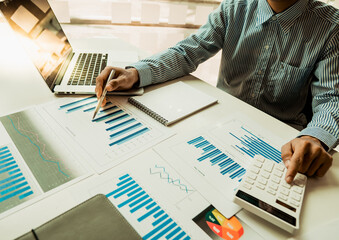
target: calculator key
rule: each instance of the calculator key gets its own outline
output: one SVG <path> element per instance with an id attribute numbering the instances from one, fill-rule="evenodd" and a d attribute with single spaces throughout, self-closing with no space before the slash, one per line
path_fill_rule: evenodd
<path id="1" fill-rule="evenodd" d="M 300 202 L 301 198 L 302 197 L 298 194 L 292 194 L 291 197 L 292 199 L 298 202 Z"/>
<path id="2" fill-rule="evenodd" d="M 276 164 L 275 166 L 275 170 L 276 169 L 283 172 L 285 169 L 285 167 L 281 164 Z"/>
<path id="3" fill-rule="evenodd" d="M 278 200 L 279 199 L 283 201 L 287 201 L 288 199 L 288 197 L 284 195 L 279 194 L 281 195 L 278 196 Z"/>
<path id="4" fill-rule="evenodd" d="M 252 172 L 256 174 L 258 174 L 260 170 L 258 167 L 253 166 L 250 170 Z"/>
<path id="5" fill-rule="evenodd" d="M 277 176 L 272 176 L 272 181 L 275 183 L 279 184 L 280 182 L 280 178 L 276 177 Z"/>
<path id="6" fill-rule="evenodd" d="M 299 202 L 293 201 L 295 200 L 290 200 L 290 203 L 296 207 L 299 207 L 300 206 Z"/>
<path id="7" fill-rule="evenodd" d="M 244 183 L 243 186 L 244 187 L 250 190 L 252 189 L 252 186 L 246 183 Z"/>
<path id="8" fill-rule="evenodd" d="M 273 174 L 278 177 L 281 178 L 283 174 L 283 172 L 275 170 Z"/>
<path id="9" fill-rule="evenodd" d="M 259 183 L 258 184 L 257 182 L 256 187 L 263 190 L 265 189 L 265 186 Z"/>
<path id="10" fill-rule="evenodd" d="M 257 177 L 258 176 L 252 173 L 248 173 L 248 177 L 254 180 L 256 180 Z"/>
<path id="11" fill-rule="evenodd" d="M 244 180 L 249 184 L 252 185 L 254 184 L 254 180 L 248 177 Z"/>
<path id="12" fill-rule="evenodd" d="M 256 160 L 261 162 L 262 163 L 266 162 L 265 161 L 265 158 L 259 155 L 257 157 L 256 155 Z"/>
<path id="13" fill-rule="evenodd" d="M 267 179 L 271 176 L 270 175 L 268 172 L 264 171 L 263 170 L 260 174 L 261 176 Z"/>
<path id="14" fill-rule="evenodd" d="M 274 190 L 269 188 L 267 191 L 269 193 L 273 195 L 274 197 L 276 195 L 276 191 L 274 191 Z"/>
<path id="15" fill-rule="evenodd" d="M 273 167 L 273 163 L 271 162 L 266 162 L 264 168 L 264 170 L 270 173 L 272 172 Z"/>
<path id="16" fill-rule="evenodd" d="M 287 196 L 289 195 L 290 191 L 284 188 L 281 188 L 280 190 L 280 194 L 281 193 Z"/>
<path id="17" fill-rule="evenodd" d="M 257 161 L 254 162 L 254 166 L 255 166 L 259 168 L 261 168 L 263 164 L 261 162 Z"/>
<path id="18" fill-rule="evenodd" d="M 291 189 L 292 186 L 286 182 L 284 181 L 283 180 L 281 186 L 282 186 L 288 189 Z"/>
<path id="19" fill-rule="evenodd" d="M 278 189 L 278 185 L 272 182 L 270 182 L 269 187 L 274 190 L 276 191 Z"/>
<path id="20" fill-rule="evenodd" d="M 262 184 L 262 185 L 266 185 L 267 184 L 267 180 L 261 177 L 259 177 L 258 180 L 258 182 Z"/>
<path id="21" fill-rule="evenodd" d="M 303 192 L 303 188 L 302 188 L 298 186 L 294 186 L 292 187 L 292 191 L 293 191 L 300 194 Z"/>

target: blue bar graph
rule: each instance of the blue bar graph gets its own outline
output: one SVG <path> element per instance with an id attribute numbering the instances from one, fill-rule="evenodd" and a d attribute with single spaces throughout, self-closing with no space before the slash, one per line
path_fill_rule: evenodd
<path id="1" fill-rule="evenodd" d="M 146 229 L 142 239 L 146 240 L 149 239 L 168 239 L 175 237 L 178 239 L 184 238 L 191 239 L 166 212 L 156 202 L 153 198 L 149 196 L 145 190 L 128 174 L 126 174 L 118 178 L 118 180 L 115 184 L 113 191 L 105 195 L 115 203 L 118 209 L 125 208 L 130 216 L 135 217 L 138 223 L 143 224 L 141 228 Z M 128 189 L 134 184 L 138 185 L 138 188 Z"/>
<path id="2" fill-rule="evenodd" d="M 0 202 L 15 201 L 22 200 L 29 196 L 33 194 L 33 192 L 20 168 L 11 152 L 11 149 L 7 146 L 1 146 L 0 149 Z M 10 204 L 10 202 L 7 203 Z"/>
<path id="3" fill-rule="evenodd" d="M 238 136 L 234 133 L 230 132 L 228 133 L 240 142 L 240 144 L 234 146 L 249 156 L 253 158 L 256 155 L 261 155 L 278 163 L 282 162 L 281 156 L 281 152 L 266 142 L 261 139 L 250 131 L 244 127 L 240 127 L 245 133 L 247 133 L 242 136 Z"/>
<path id="4" fill-rule="evenodd" d="M 229 179 L 236 180 L 239 182 L 242 180 L 242 176 L 246 173 L 246 169 L 241 166 L 241 165 L 237 163 L 230 157 L 225 153 L 216 147 L 203 137 L 200 136 L 188 141 L 187 140 L 187 144 L 201 151 L 201 156 L 197 157 L 196 161 L 200 162 L 209 161 L 210 166 L 216 168 L 221 175 L 226 175 Z"/>

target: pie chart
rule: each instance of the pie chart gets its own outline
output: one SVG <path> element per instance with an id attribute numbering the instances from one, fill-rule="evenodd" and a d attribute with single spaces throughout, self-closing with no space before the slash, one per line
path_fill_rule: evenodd
<path id="1" fill-rule="evenodd" d="M 216 234 L 220 237 L 227 240 L 235 240 L 240 239 L 244 232 L 243 228 L 241 224 L 238 219 L 234 216 L 229 219 L 223 216 L 217 209 L 213 209 L 206 213 L 205 219 L 210 229 Z"/>

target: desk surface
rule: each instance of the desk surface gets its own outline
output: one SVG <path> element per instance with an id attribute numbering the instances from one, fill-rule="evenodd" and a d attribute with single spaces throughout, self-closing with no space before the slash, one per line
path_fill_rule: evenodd
<path id="1" fill-rule="evenodd" d="M 0 44 L 0 51 L 5 54 L 0 55 L 0 115 L 8 114 L 36 104 L 44 103 L 57 98 L 47 87 L 27 57 L 17 48 L 10 48 L 4 44 Z M 255 121 L 261 123 L 265 128 L 285 141 L 288 141 L 296 136 L 296 130 L 218 89 L 192 76 L 187 76 L 181 79 L 190 85 L 207 93 L 217 98 L 220 103 L 179 122 L 170 127 L 175 133 L 183 133 L 189 129 L 200 129 L 208 125 L 215 125 L 222 124 L 225 117 L 234 112 L 242 112 L 249 116 Z M 309 179 L 304 201 L 301 219 L 301 229 L 294 238 L 301 236 L 318 227 L 322 224 L 337 219 L 339 215 L 339 208 L 336 203 L 339 198 L 339 153 L 335 153 L 333 165 L 326 176 L 320 179 Z M 9 216 L 0 220 L 1 239 L 7 239 L 14 238 L 71 208 L 77 203 L 67 190 L 61 190 L 40 201 Z M 265 238 L 288 239 L 292 236 L 262 221 L 254 216 L 249 215 L 248 218 L 255 222 L 257 228 Z M 91 46 L 98 46 L 98 41 L 106 42 L 101 47 L 136 49 L 116 39 L 93 39 Z M 151 90 L 170 83 L 147 87 L 146 92 Z M 83 180 L 81 184 L 88 182 L 95 178 L 95 174 Z M 74 45 L 81 46 L 81 42 L 73 41 Z M 6 44 L 17 40 L 8 38 Z M 19 60 L 10 57 L 14 55 L 20 56 Z M 70 187 L 76 190 L 78 182 Z"/>

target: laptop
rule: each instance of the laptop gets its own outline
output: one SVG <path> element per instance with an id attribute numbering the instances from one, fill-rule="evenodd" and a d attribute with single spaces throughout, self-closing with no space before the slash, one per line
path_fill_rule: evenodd
<path id="1" fill-rule="evenodd" d="M 96 78 L 104 68 L 108 65 L 123 67 L 138 60 L 138 54 L 132 51 L 100 52 L 94 53 L 86 50 L 79 52 L 74 51 L 53 11 L 52 10 L 47 0 L 0 0 L 0 10 L 13 30 L 17 33 L 26 51 L 48 86 L 55 94 L 94 94 L 95 90 Z M 110 94 L 123 95 L 141 95 L 143 92 L 143 88 L 120 92 L 113 92 Z"/>

